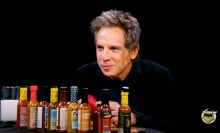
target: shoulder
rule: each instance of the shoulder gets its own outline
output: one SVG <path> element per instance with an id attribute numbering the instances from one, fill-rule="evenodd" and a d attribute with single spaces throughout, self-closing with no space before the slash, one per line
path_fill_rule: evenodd
<path id="1" fill-rule="evenodd" d="M 88 73 L 97 72 L 99 69 L 97 62 L 91 62 L 86 64 L 85 64 L 77 68 L 75 72 L 78 73 Z"/>
<path id="2" fill-rule="evenodd" d="M 74 71 L 73 72 L 72 76 L 71 83 L 76 85 L 81 86 L 85 84 L 88 85 L 88 82 L 89 84 L 91 80 L 93 80 L 97 73 L 100 71 L 97 63 L 95 62 L 90 62 L 92 63 L 85 64 L 79 67 Z"/>
<path id="3" fill-rule="evenodd" d="M 171 76 L 171 73 L 169 69 L 165 66 L 151 60 L 143 59 L 141 59 L 136 63 L 139 68 L 142 72 L 143 73 L 147 73 L 151 75 L 151 76 L 156 75 L 162 75 Z"/>
<path id="4" fill-rule="evenodd" d="M 86 64 L 85 64 L 77 68 L 77 70 L 85 70 L 94 69 L 98 67 L 98 66 L 97 62 L 91 62 Z"/>
<path id="5" fill-rule="evenodd" d="M 163 65 L 160 64 L 151 60 L 141 59 L 140 59 L 138 63 L 142 69 L 148 69 L 150 71 L 169 71 L 168 68 Z"/>

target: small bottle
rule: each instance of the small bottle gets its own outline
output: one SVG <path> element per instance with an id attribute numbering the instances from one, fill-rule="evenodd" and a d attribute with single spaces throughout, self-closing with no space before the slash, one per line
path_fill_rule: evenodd
<path id="1" fill-rule="evenodd" d="M 37 109 L 37 130 L 40 131 L 46 131 L 47 129 L 48 117 L 48 113 L 49 97 L 48 99 L 49 95 L 49 87 L 47 86 L 41 86 L 40 88 L 39 86 L 38 93 L 38 97 L 39 101 L 38 99 L 39 103 Z"/>
<path id="2" fill-rule="evenodd" d="M 17 117 L 16 128 L 19 129 L 26 129 L 27 125 L 27 107 L 28 103 L 27 98 L 27 93 L 28 87 L 26 86 L 20 86 L 20 96 L 19 100 L 17 104 Z"/>
<path id="3" fill-rule="evenodd" d="M 123 88 L 122 86 L 121 95 L 121 104 L 119 108 L 118 115 L 118 133 L 130 133 L 131 131 L 131 111 L 128 100 L 129 91 L 129 87 L 124 86 Z"/>
<path id="4" fill-rule="evenodd" d="M 60 96 L 59 100 L 60 98 L 57 108 L 57 132 L 66 132 L 67 130 L 67 106 L 68 108 L 67 99 L 67 87 L 60 87 L 60 91 L 59 96 Z"/>
<path id="5" fill-rule="evenodd" d="M 97 107 L 94 113 L 93 118 L 93 129 L 94 133 L 102 133 L 101 122 L 101 104 L 97 104 Z"/>
<path id="6" fill-rule="evenodd" d="M 92 110 L 91 112 L 91 107 L 88 103 L 88 88 L 82 88 L 82 91 L 84 95 L 82 99 L 82 103 L 80 105 L 78 112 L 78 132 L 81 133 L 89 133 L 90 131 L 90 126 L 91 116 Z"/>
<path id="7" fill-rule="evenodd" d="M 109 105 L 109 89 L 102 89 L 102 104 L 101 111 L 102 127 L 102 132 L 105 133 L 111 133 L 111 109 Z"/>
<path id="8" fill-rule="evenodd" d="M 37 128 L 37 109 L 38 105 L 37 96 L 37 92 L 38 86 L 34 85 L 33 85 L 31 86 L 30 87 L 30 94 L 31 92 L 30 100 L 27 107 L 27 130 L 36 130 Z"/>
<path id="9" fill-rule="evenodd" d="M 52 86 L 50 90 L 50 102 L 48 108 L 48 126 L 47 131 L 52 132 L 56 131 L 57 127 L 57 114 L 58 98 L 58 87 L 56 86 Z"/>
<path id="10" fill-rule="evenodd" d="M 78 86 L 71 86 L 70 89 L 70 102 L 68 106 L 67 117 L 67 132 L 70 133 L 76 133 L 78 130 L 78 113 L 79 105 L 77 101 L 78 101 Z"/>

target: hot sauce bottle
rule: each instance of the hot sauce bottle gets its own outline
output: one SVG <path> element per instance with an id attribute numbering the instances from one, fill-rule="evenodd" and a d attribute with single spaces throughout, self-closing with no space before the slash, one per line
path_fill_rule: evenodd
<path id="1" fill-rule="evenodd" d="M 66 132 L 67 130 L 67 109 L 68 105 L 67 100 L 67 87 L 60 87 L 60 91 L 59 96 L 60 96 L 59 101 L 57 108 L 57 132 Z"/>
<path id="2" fill-rule="evenodd" d="M 68 105 L 67 116 L 67 132 L 70 133 L 76 133 L 78 130 L 78 113 L 79 105 L 77 101 L 78 99 L 78 86 L 71 86 L 70 89 L 70 104 Z"/>
<path id="3" fill-rule="evenodd" d="M 111 109 L 109 105 L 109 89 L 102 89 L 102 100 L 101 113 L 102 125 L 101 123 L 102 131 L 104 133 L 111 133 Z"/>
<path id="4" fill-rule="evenodd" d="M 30 86 L 30 92 L 31 90 L 30 94 L 31 92 L 30 100 L 27 107 L 27 130 L 33 130 L 37 129 L 37 109 L 38 105 L 37 96 L 37 92 L 38 86 L 34 85 L 32 86 Z"/>
<path id="5" fill-rule="evenodd" d="M 48 117 L 48 113 L 49 97 L 48 99 L 49 95 L 49 87 L 47 86 L 42 86 L 38 88 L 38 97 L 39 101 L 38 99 L 39 103 L 37 109 L 37 130 L 40 131 L 46 131 L 47 129 Z"/>
<path id="6" fill-rule="evenodd" d="M 28 87 L 26 86 L 20 86 L 20 96 L 19 100 L 17 104 L 17 117 L 16 128 L 19 129 L 26 129 L 27 123 L 27 104 L 28 106 L 27 93 Z"/>
<path id="7" fill-rule="evenodd" d="M 82 99 L 82 103 L 81 103 L 79 108 L 78 111 L 78 132 L 81 133 L 89 133 L 90 131 L 90 126 L 91 116 L 92 110 L 91 112 L 91 107 L 88 103 L 88 88 L 82 88 L 83 95 L 84 95 Z"/>
<path id="8" fill-rule="evenodd" d="M 57 114 L 58 98 L 58 87 L 56 86 L 52 86 L 50 90 L 50 102 L 48 108 L 48 126 L 47 131 L 51 132 L 56 131 L 57 127 Z"/>
<path id="9" fill-rule="evenodd" d="M 102 126 L 101 121 L 101 104 L 97 104 L 97 107 L 95 111 L 94 110 L 93 119 L 93 132 L 96 133 L 102 133 L 102 131 L 101 124 Z"/>
<path id="10" fill-rule="evenodd" d="M 119 108 L 118 115 L 118 133 L 130 133 L 131 131 L 131 110 L 128 102 L 129 88 L 129 87 L 124 86 L 123 88 L 122 86 L 121 95 L 121 104 Z"/>

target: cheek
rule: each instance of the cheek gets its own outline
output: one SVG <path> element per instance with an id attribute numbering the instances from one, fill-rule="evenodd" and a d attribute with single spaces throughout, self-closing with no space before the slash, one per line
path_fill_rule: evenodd
<path id="1" fill-rule="evenodd" d="M 100 59 L 101 55 L 100 57 L 100 53 L 96 52 L 96 58 L 99 59 Z"/>
<path id="2" fill-rule="evenodd" d="M 124 64 L 128 64 L 126 63 L 131 61 L 130 55 L 126 53 L 122 54 L 124 55 L 121 55 L 120 59 L 121 57 L 121 62 Z"/>

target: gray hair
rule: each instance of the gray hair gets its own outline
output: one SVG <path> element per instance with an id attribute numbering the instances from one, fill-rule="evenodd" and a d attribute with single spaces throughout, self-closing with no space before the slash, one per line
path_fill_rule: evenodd
<path id="1" fill-rule="evenodd" d="M 125 32 L 125 47 L 130 51 L 134 48 L 138 46 L 139 46 L 139 40 L 141 32 L 141 30 L 138 22 L 137 19 L 132 16 L 131 13 L 127 12 L 120 11 L 114 10 L 111 10 L 107 11 L 103 11 L 100 16 L 97 16 L 91 23 L 91 31 L 94 35 L 96 40 L 96 35 L 99 30 L 103 27 L 114 27 L 116 26 L 122 28 Z M 137 57 L 138 59 L 138 56 Z"/>

